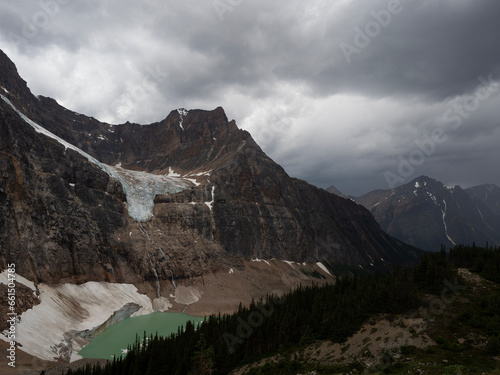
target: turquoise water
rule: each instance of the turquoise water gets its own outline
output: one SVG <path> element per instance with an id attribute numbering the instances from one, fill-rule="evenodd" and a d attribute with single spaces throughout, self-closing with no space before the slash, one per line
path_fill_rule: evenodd
<path id="1" fill-rule="evenodd" d="M 168 336 L 172 333 L 176 333 L 180 325 L 185 326 L 187 321 L 200 322 L 205 318 L 191 316 L 179 313 L 169 313 L 157 312 L 150 314 L 136 317 L 128 318 L 107 328 L 103 333 L 96 337 L 77 354 L 85 358 L 94 358 L 111 359 L 122 355 L 127 346 L 134 344 L 137 334 L 142 339 L 145 330 L 147 336 L 155 335 L 157 331 L 159 336 Z"/>

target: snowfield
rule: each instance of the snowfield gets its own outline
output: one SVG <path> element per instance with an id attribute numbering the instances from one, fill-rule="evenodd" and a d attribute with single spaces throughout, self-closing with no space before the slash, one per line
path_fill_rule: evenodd
<path id="1" fill-rule="evenodd" d="M 141 308 L 133 315 L 142 315 L 154 312 L 152 300 L 145 295 L 139 294 L 136 287 L 130 284 L 115 284 L 103 282 L 88 282 L 82 285 L 68 284 L 62 284 L 54 286 L 43 284 L 38 285 L 41 303 L 28 310 L 22 314 L 16 327 L 16 339 L 19 349 L 36 357 L 47 360 L 52 360 L 62 357 L 74 361 L 81 358 L 77 353 L 82 348 L 80 340 L 72 340 L 67 332 L 91 330 L 103 324 L 116 312 L 129 303 L 137 304 Z M 16 274 L 16 279 L 28 285 L 33 285 L 28 281 L 24 282 L 23 278 Z M 4 333 L 0 333 L 0 339 L 8 341 Z M 162 303 L 162 307 L 168 307 L 168 303 Z M 0 281 L 4 283 L 3 277 Z"/>

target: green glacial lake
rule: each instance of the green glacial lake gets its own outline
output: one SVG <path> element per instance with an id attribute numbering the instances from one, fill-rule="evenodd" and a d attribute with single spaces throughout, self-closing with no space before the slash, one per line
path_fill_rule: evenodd
<path id="1" fill-rule="evenodd" d="M 168 336 L 172 333 L 176 333 L 181 324 L 184 328 L 187 321 L 200 322 L 205 318 L 191 316 L 179 313 L 170 313 L 158 312 L 147 315 L 128 318 L 107 328 L 103 333 L 96 337 L 77 354 L 85 358 L 93 358 L 112 359 L 113 356 L 117 357 L 123 354 L 122 349 L 126 349 L 128 345 L 132 345 L 135 341 L 137 334 L 142 339 L 145 330 L 147 335 L 155 335 L 157 331 L 159 336 Z"/>

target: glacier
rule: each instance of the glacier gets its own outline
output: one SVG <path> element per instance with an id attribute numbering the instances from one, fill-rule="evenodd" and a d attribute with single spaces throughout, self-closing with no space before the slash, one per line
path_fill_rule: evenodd
<path id="1" fill-rule="evenodd" d="M 169 175 L 160 175 L 139 171 L 135 171 L 122 168 L 119 163 L 114 167 L 102 163 L 90 155 L 44 128 L 27 117 L 10 102 L 4 95 L 0 94 L 1 99 L 8 104 L 23 120 L 34 128 L 37 132 L 45 135 L 61 143 L 66 148 L 75 151 L 97 166 L 112 177 L 120 182 L 126 195 L 128 213 L 136 222 L 148 222 L 153 216 L 154 199 L 156 195 L 174 194 L 187 189 L 195 183 L 190 180 L 181 178 L 179 174 L 172 173 L 171 167 Z"/>

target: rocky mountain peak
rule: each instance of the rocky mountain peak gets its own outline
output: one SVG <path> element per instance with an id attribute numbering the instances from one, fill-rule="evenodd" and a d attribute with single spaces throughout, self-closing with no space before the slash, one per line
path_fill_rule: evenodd
<path id="1" fill-rule="evenodd" d="M 491 201 L 487 204 L 480 202 L 486 195 L 483 188 L 466 192 L 459 186 L 446 186 L 441 182 L 426 176 L 421 176 L 408 183 L 391 190 L 376 190 L 356 199 L 358 203 L 362 204 L 372 212 L 382 228 L 395 237 L 425 250 L 438 251 L 442 243 L 448 246 L 459 244 L 485 243 L 496 244 L 500 243 L 500 219 L 492 209 L 496 205 Z M 477 199 L 471 199 L 470 194 Z"/>
<path id="2" fill-rule="evenodd" d="M 0 263 L 5 265 L 12 256 L 31 260 L 20 266 L 19 271 L 31 280 L 50 282 L 102 280 L 135 282 L 180 279 L 220 269 L 243 259 L 279 259 L 314 263 L 323 260 L 337 264 L 348 264 L 358 267 L 385 267 L 385 262 L 404 263 L 416 259 L 418 251 L 385 234 L 369 212 L 361 206 L 288 176 L 284 170 L 266 155 L 247 132 L 238 128 L 234 120 L 230 122 L 221 106 L 211 111 L 181 108 L 171 111 L 163 121 L 147 125 L 131 124 L 111 125 L 64 108 L 53 99 L 42 97 L 36 98 L 27 90 L 18 95 L 6 94 L 0 105 L 2 135 L 0 145 Z"/>
<path id="3" fill-rule="evenodd" d="M 15 65 L 4 52 L 0 48 L 0 91 L 3 95 L 8 94 L 12 95 L 14 97 L 18 97 L 29 96 L 30 92 L 26 82 L 21 78 Z"/>
<path id="4" fill-rule="evenodd" d="M 332 185 L 326 189 L 325 190 L 330 193 L 342 197 L 342 198 L 349 199 L 350 197 L 346 195 L 339 190 L 333 185 Z"/>

